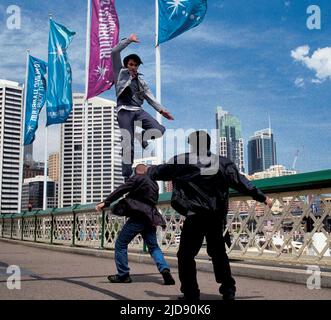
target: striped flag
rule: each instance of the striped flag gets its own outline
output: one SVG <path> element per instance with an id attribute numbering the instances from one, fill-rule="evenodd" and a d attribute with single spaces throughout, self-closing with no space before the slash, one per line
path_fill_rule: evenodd
<path id="1" fill-rule="evenodd" d="M 119 33 L 119 22 L 115 7 L 114 0 L 92 0 L 92 12 L 90 40 L 89 65 L 87 99 L 94 97 L 111 88 L 114 82 L 111 52 L 112 48 L 118 43 Z"/>

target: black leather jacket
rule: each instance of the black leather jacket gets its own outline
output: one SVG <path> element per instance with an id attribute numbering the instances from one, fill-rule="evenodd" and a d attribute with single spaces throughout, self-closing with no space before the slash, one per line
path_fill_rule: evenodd
<path id="1" fill-rule="evenodd" d="M 159 188 L 157 183 L 147 175 L 134 175 L 125 183 L 121 185 L 108 196 L 104 201 L 106 207 L 120 198 L 124 195 L 127 194 L 125 198 L 130 206 L 130 200 L 133 199 L 137 201 L 132 202 L 136 209 L 140 210 L 144 215 L 140 215 L 144 221 L 154 226 L 158 225 L 163 226 L 166 224 L 161 214 L 157 211 L 156 205 L 158 202 L 159 192 Z M 131 215 L 129 211 L 125 215 L 130 217 Z"/>
<path id="2" fill-rule="evenodd" d="M 244 175 L 240 174 L 235 164 L 227 158 L 210 153 L 204 156 L 199 156 L 195 153 L 186 153 L 174 157 L 166 164 L 149 167 L 148 174 L 152 179 L 165 181 L 172 180 L 174 189 L 179 188 L 183 189 L 190 208 L 192 212 L 206 211 L 209 205 L 203 196 L 196 190 L 192 188 L 188 182 L 191 182 L 195 185 L 203 192 L 205 196 L 215 199 L 215 210 L 221 213 L 225 216 L 228 210 L 229 187 L 260 202 L 265 202 L 266 196 L 249 181 Z"/>

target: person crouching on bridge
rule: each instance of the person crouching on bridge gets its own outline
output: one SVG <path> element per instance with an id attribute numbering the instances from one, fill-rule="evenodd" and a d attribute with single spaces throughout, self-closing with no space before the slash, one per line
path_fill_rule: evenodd
<path id="1" fill-rule="evenodd" d="M 138 164 L 135 169 L 135 175 L 129 178 L 126 183 L 122 184 L 103 201 L 96 206 L 96 210 L 100 211 L 126 194 L 126 197 L 118 202 L 113 208 L 113 213 L 117 215 L 124 215 L 130 217 L 123 227 L 115 243 L 115 261 L 118 273 L 115 275 L 108 276 L 108 280 L 112 283 L 131 283 L 132 281 L 129 273 L 130 269 L 128 266 L 128 244 L 140 233 L 147 246 L 150 254 L 154 260 L 160 273 L 162 274 L 164 281 L 164 285 L 174 285 L 175 281 L 170 273 L 170 269 L 157 242 L 156 229 L 157 226 L 165 227 L 166 223 L 163 217 L 158 211 L 156 207 L 159 195 L 159 188 L 157 183 L 145 174 L 148 168 L 143 164 Z"/>

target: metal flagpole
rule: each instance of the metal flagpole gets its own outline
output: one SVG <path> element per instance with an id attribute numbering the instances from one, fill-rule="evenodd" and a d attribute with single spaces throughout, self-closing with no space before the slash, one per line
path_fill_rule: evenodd
<path id="1" fill-rule="evenodd" d="M 48 155 L 48 128 L 46 125 L 45 130 L 45 147 L 44 152 L 45 150 L 44 157 L 44 175 L 43 194 L 43 210 L 46 210 L 47 208 L 47 173 L 48 163 L 47 159 Z M 47 118 L 47 111 L 45 107 L 46 116 Z"/>
<path id="2" fill-rule="evenodd" d="M 158 38 L 159 16 L 159 11 L 158 0 L 155 0 L 155 27 L 156 25 L 155 34 L 155 38 L 156 42 L 155 43 L 156 49 L 155 53 L 156 57 L 156 98 L 161 104 L 161 58 L 160 47 L 158 44 Z M 156 138 L 156 147 L 157 163 L 162 165 L 163 161 L 163 140 L 162 138 L 158 138 L 157 140 Z M 161 125 L 162 123 L 162 118 L 160 113 L 156 111 L 156 119 Z M 163 194 L 163 182 L 159 182 L 159 192 Z"/>
<path id="3" fill-rule="evenodd" d="M 26 72 L 25 76 L 24 93 L 23 113 L 21 118 L 22 120 L 22 130 L 21 135 L 20 152 L 19 173 L 19 191 L 18 208 L 18 212 L 22 212 L 22 197 L 23 177 L 24 157 L 24 146 L 25 126 L 25 117 L 26 109 L 27 89 L 28 75 L 29 61 L 30 51 L 28 48 L 26 55 Z"/>
<path id="4" fill-rule="evenodd" d="M 88 81 L 89 65 L 90 51 L 89 53 L 90 39 L 90 33 L 91 17 L 90 19 L 91 4 L 90 0 L 87 0 L 87 18 L 86 41 L 86 54 L 85 77 L 85 90 L 84 113 L 84 135 L 83 144 L 84 142 L 83 151 L 83 182 L 82 199 L 82 203 L 85 204 L 87 203 L 87 171 L 88 165 L 87 161 L 88 155 L 88 101 L 87 97 L 88 91 Z"/>
<path id="5" fill-rule="evenodd" d="M 45 130 L 45 138 L 44 157 L 44 174 L 43 193 L 43 210 L 46 210 L 47 208 L 47 179 L 48 157 L 48 128 L 46 125 Z M 46 117 L 45 117 L 47 120 L 47 108 L 45 108 L 45 113 Z M 49 14 L 49 18 L 51 21 L 52 17 L 52 14 Z"/>

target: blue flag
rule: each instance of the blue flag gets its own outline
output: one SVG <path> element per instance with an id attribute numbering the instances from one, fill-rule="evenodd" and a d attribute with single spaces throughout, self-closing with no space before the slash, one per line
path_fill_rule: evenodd
<path id="1" fill-rule="evenodd" d="M 48 50 L 48 78 L 47 101 L 46 105 L 47 111 L 47 121 L 46 126 L 65 122 L 69 116 L 71 112 L 73 104 L 72 97 L 72 74 L 66 51 L 75 33 L 70 31 L 65 27 L 57 23 L 50 19 L 50 28 Z"/>
<path id="2" fill-rule="evenodd" d="M 30 55 L 29 58 L 28 71 L 28 75 L 26 91 L 26 101 L 25 120 L 24 141 L 24 145 L 29 145 L 34 141 L 35 137 L 35 133 L 38 127 L 39 114 L 45 102 L 46 98 L 46 81 L 45 76 L 47 72 L 47 63 Z"/>
<path id="3" fill-rule="evenodd" d="M 207 0 L 158 0 L 159 10 L 158 44 L 162 43 L 167 41 L 200 24 L 205 16 L 207 9 Z"/>

